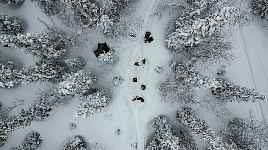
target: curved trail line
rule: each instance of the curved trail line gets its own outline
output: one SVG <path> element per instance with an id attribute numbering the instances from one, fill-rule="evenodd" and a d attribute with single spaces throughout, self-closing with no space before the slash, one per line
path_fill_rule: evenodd
<path id="1" fill-rule="evenodd" d="M 134 66 L 134 63 L 138 61 L 139 63 L 144 57 L 143 53 L 144 47 L 144 41 L 143 37 L 145 33 L 149 28 L 150 27 L 152 22 L 151 19 L 151 14 L 157 4 L 157 2 L 153 0 L 145 0 L 141 2 L 143 3 L 141 4 L 147 4 L 145 9 L 143 9 L 144 11 L 143 15 L 144 19 L 144 23 L 143 27 L 137 35 L 141 39 L 137 41 L 132 43 L 131 49 L 129 49 L 126 59 L 124 60 L 125 62 L 123 71 L 124 75 L 125 82 L 122 90 L 124 98 L 125 101 L 129 111 L 129 114 L 131 114 L 130 119 L 132 125 L 133 131 L 137 134 L 133 136 L 135 138 L 132 144 L 137 143 L 137 149 L 140 150 L 144 150 L 145 148 L 145 138 L 143 128 L 144 124 L 142 120 L 142 115 L 140 115 L 140 111 L 144 106 L 146 104 L 146 100 L 143 104 L 139 101 L 132 101 L 132 100 L 135 96 L 139 96 L 143 97 L 143 93 L 147 91 L 141 91 L 140 85 L 143 84 L 147 85 L 147 81 L 146 76 L 150 68 L 150 64 L 148 59 L 146 59 L 146 62 L 144 66 Z M 138 78 L 138 82 L 133 84 L 132 80 L 134 76 Z"/>

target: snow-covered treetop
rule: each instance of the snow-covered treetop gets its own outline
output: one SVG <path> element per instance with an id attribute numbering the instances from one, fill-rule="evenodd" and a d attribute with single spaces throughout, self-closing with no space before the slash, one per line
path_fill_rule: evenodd
<path id="1" fill-rule="evenodd" d="M 91 71 L 87 70 L 81 70 L 75 73 L 72 73 L 65 75 L 65 80 L 59 83 L 58 88 L 59 93 L 60 93 L 64 95 L 82 95 L 86 93 L 91 87 L 91 86 L 96 80 L 96 78 L 91 76 Z"/>
<path id="2" fill-rule="evenodd" d="M 63 56 L 61 55 L 64 55 L 66 51 L 65 47 L 60 47 L 62 46 L 60 42 L 61 41 L 55 41 L 52 39 L 47 35 L 43 34 L 31 33 L 27 33 L 26 35 L 18 34 L 17 36 L 9 35 L 0 35 L 0 42 L 9 47 L 12 47 L 19 48 L 24 52 L 28 54 L 33 54 L 31 55 L 36 56 L 47 59 L 54 58 L 59 58 Z"/>
<path id="3" fill-rule="evenodd" d="M 22 33 L 22 31 L 21 20 L 19 18 L 15 17 L 10 17 L 6 15 L 5 15 L 2 13 L 0 13 L 0 34 L 5 34 L 16 35 L 20 33 Z"/>

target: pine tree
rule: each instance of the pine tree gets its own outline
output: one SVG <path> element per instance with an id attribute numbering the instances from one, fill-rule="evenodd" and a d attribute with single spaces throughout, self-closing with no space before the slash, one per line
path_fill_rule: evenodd
<path id="1" fill-rule="evenodd" d="M 245 87 L 242 87 L 238 85 L 234 85 L 233 83 L 226 81 L 222 79 L 216 79 L 217 82 L 220 83 L 220 86 L 211 88 L 212 94 L 217 98 L 223 101 L 230 101 L 247 102 L 249 101 L 254 102 L 257 100 L 263 101 L 267 101 L 268 100 L 267 96 L 266 96 L 259 92 L 253 89 L 249 89 Z"/>
<path id="2" fill-rule="evenodd" d="M 65 142 L 61 149 L 64 150 L 87 150 L 87 146 L 86 145 L 85 140 L 81 135 L 77 135 L 73 137 L 72 137 L 66 141 Z"/>
<path id="3" fill-rule="evenodd" d="M 21 20 L 19 18 L 15 17 L 10 17 L 1 13 L 0 14 L 0 34 L 4 34 L 17 35 L 17 34 L 22 33 L 22 31 Z"/>
<path id="4" fill-rule="evenodd" d="M 72 59 L 69 59 L 65 60 L 65 62 L 68 66 L 72 67 L 76 67 L 81 68 L 85 66 L 86 65 L 86 61 L 85 60 L 82 56 L 79 56 Z"/>
<path id="5" fill-rule="evenodd" d="M 30 0 L 35 3 L 36 3 L 36 4 L 42 11 L 43 12 L 49 16 L 54 15 L 56 15 L 60 13 L 62 6 L 63 8 L 63 3 L 61 3 L 61 0 Z"/>
<path id="6" fill-rule="evenodd" d="M 23 0 L 0 0 L 0 3 L 6 4 L 10 4 L 14 3 L 15 4 L 20 5 L 25 1 Z"/>
<path id="7" fill-rule="evenodd" d="M 173 78 L 169 77 L 168 79 L 159 82 L 157 88 L 158 86 L 159 93 L 163 101 L 170 103 L 180 102 L 186 104 L 193 103 L 195 102 L 193 96 L 193 91 L 192 87 L 187 84 L 178 81 Z"/>
<path id="8" fill-rule="evenodd" d="M 251 3 L 251 7 L 253 14 L 257 16 L 258 18 L 267 19 L 268 13 L 268 1 L 266 0 L 252 0 Z"/>
<path id="9" fill-rule="evenodd" d="M 61 41 L 55 40 L 55 39 L 48 36 L 49 35 L 40 34 L 32 33 L 34 34 L 28 33 L 25 35 L 20 34 L 16 36 L 10 35 L 0 35 L 0 42 L 4 44 L 5 46 L 10 47 L 20 48 L 21 50 L 27 54 L 31 54 L 34 56 L 40 57 L 45 59 L 58 58 L 63 57 L 61 56 L 65 54 L 66 50 L 64 45 L 62 45 Z"/>
<path id="10" fill-rule="evenodd" d="M 165 150 L 174 149 L 178 150 L 183 148 L 182 144 L 179 142 L 181 141 L 179 137 L 173 130 L 171 126 L 167 121 L 167 118 L 164 116 L 158 116 L 158 117 L 154 119 L 153 127 L 156 129 L 155 133 L 146 150 Z"/>
<path id="11" fill-rule="evenodd" d="M 230 148 L 233 149 L 237 146 L 235 145 L 231 145 L 222 141 L 222 137 L 216 134 L 206 121 L 199 119 L 196 114 L 191 108 L 187 107 L 182 107 L 177 113 L 177 120 L 188 127 L 193 133 L 199 135 L 204 141 L 208 142 L 209 145 L 208 150 L 225 150 Z"/>
<path id="12" fill-rule="evenodd" d="M 95 80 L 96 82 L 96 78 L 94 77 L 92 77 L 91 72 L 88 70 L 81 70 L 75 73 L 71 73 L 66 75 L 66 79 L 63 81 L 59 83 L 58 88 L 59 93 L 60 93 L 64 95 L 84 95 L 90 89 L 92 84 L 93 84 Z"/>
<path id="13" fill-rule="evenodd" d="M 227 134 L 227 138 L 229 141 L 233 141 L 240 149 L 247 150 L 258 150 L 267 149 L 268 147 L 268 124 L 264 121 L 257 121 L 252 119 L 254 118 L 235 118 L 231 120 L 230 120 L 228 124 L 229 134 Z"/>
<path id="14" fill-rule="evenodd" d="M 93 0 L 92 1 L 78 0 L 71 0 L 70 3 L 72 9 L 74 13 L 74 17 L 77 22 L 82 26 L 86 25 L 87 26 L 91 26 L 96 25 L 97 22 L 101 14 L 100 5 L 100 4 Z"/>
<path id="15" fill-rule="evenodd" d="M 10 149 L 12 150 L 36 150 L 39 145 L 41 144 L 42 140 L 42 139 L 39 133 L 38 132 L 34 132 L 34 131 L 32 132 L 28 135 L 23 143 L 18 146 L 20 147 L 16 147 Z"/>
<path id="16" fill-rule="evenodd" d="M 20 83 L 21 81 L 21 71 L 20 71 L 16 68 L 15 67 L 13 62 L 9 60 L 6 61 L 0 60 L 0 89 L 3 88 L 11 88 Z"/>
<path id="17" fill-rule="evenodd" d="M 172 62 L 175 74 L 175 78 L 179 81 L 194 87 L 206 89 L 207 88 L 211 89 L 213 95 L 217 98 L 223 101 L 231 101 L 229 102 L 236 101 L 240 102 L 242 101 L 246 102 L 250 101 L 255 102 L 255 100 L 266 101 L 268 100 L 267 96 L 266 96 L 259 92 L 253 89 L 249 89 L 245 87 L 242 87 L 238 85 L 234 85 L 234 84 L 223 79 L 211 78 L 202 75 L 197 71 L 196 70 L 194 66 L 194 61 L 195 63 L 196 59 L 191 59 L 193 60 L 184 63 L 180 63 Z"/>
<path id="18" fill-rule="evenodd" d="M 113 32 L 112 29 L 113 31 L 113 26 L 114 24 L 112 19 L 110 19 L 108 15 L 102 15 L 100 18 L 98 24 L 97 22 L 97 26 L 101 28 L 102 29 L 104 34 L 109 35 L 110 33 L 110 36 Z"/>
<path id="19" fill-rule="evenodd" d="M 101 112 L 104 108 L 105 106 L 106 108 L 108 104 L 111 100 L 111 96 L 109 92 L 104 90 L 99 90 L 95 91 L 92 91 L 94 92 L 86 95 L 80 96 L 80 100 L 82 101 L 79 106 L 75 113 L 75 117 L 80 118 L 85 118 L 91 116 L 92 114 Z"/>
<path id="20" fill-rule="evenodd" d="M 68 69 L 57 62 L 42 62 L 36 66 L 32 66 L 24 67 L 22 70 L 22 83 L 25 84 L 33 83 L 38 82 L 56 82 L 61 81 L 63 80 L 63 76 L 67 73 Z"/>

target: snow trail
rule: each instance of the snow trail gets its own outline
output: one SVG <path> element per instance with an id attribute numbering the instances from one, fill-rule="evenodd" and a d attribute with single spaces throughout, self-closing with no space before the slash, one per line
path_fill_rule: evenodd
<path id="1" fill-rule="evenodd" d="M 257 86 L 256 85 L 252 71 L 253 70 L 252 67 L 249 57 L 248 50 L 246 43 L 246 41 L 243 32 L 241 28 L 239 28 L 239 33 L 238 37 L 241 48 L 240 49 L 245 51 L 239 51 L 239 55 L 242 56 L 244 55 L 242 62 L 242 64 L 238 64 L 237 66 L 239 71 L 240 79 L 241 81 L 242 79 L 242 83 L 246 83 L 247 87 L 254 88 L 256 89 Z M 263 109 L 261 105 L 261 102 L 257 101 L 254 103 L 256 108 L 256 110 L 258 110 L 259 117 L 261 117 L 261 119 L 265 121 L 265 116 L 263 112 Z M 241 66 L 243 66 L 242 68 L 247 71 L 241 71 Z M 261 60 L 262 64 L 264 63 Z M 265 67 L 265 70 L 267 73 L 266 69 Z M 246 72 L 246 76 L 245 78 L 245 74 Z"/>
<path id="2" fill-rule="evenodd" d="M 141 2 L 144 7 L 147 7 L 142 9 L 145 12 L 141 12 L 144 18 L 144 22 L 143 27 L 137 35 L 138 39 L 141 39 L 137 41 L 132 43 L 132 48 L 128 51 L 128 55 L 125 61 L 124 68 L 124 78 L 126 81 L 124 84 L 122 91 L 123 91 L 124 99 L 128 108 L 130 116 L 130 118 L 132 117 L 131 121 L 133 125 L 133 129 L 136 133 L 137 149 L 140 150 L 144 150 L 145 148 L 145 138 L 144 131 L 142 127 L 145 125 L 142 120 L 142 116 L 139 111 L 143 108 L 146 103 L 146 100 L 143 104 L 139 101 L 132 101 L 132 99 L 136 96 L 138 96 L 143 97 L 143 93 L 146 92 L 141 90 L 140 85 L 143 84 L 147 86 L 148 82 L 147 84 L 146 76 L 150 68 L 150 64 L 148 59 L 144 58 L 143 49 L 144 51 L 144 44 L 148 44 L 149 43 L 144 43 L 144 39 L 143 38 L 146 31 L 150 29 L 151 23 L 151 16 L 152 12 L 157 4 L 154 0 L 143 0 Z M 141 65 L 141 59 L 146 59 L 146 61 L 145 65 L 139 66 L 135 66 L 134 63 L 139 61 Z M 132 81 L 134 77 L 137 77 L 138 81 L 138 82 L 135 83 Z"/>

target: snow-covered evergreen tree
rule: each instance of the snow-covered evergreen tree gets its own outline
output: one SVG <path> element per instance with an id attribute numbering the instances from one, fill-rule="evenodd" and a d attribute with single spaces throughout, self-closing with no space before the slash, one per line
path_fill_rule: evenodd
<path id="1" fill-rule="evenodd" d="M 70 59 L 65 60 L 65 62 L 68 66 L 72 67 L 76 67 L 81 68 L 85 66 L 86 65 L 86 61 L 85 60 L 82 56 L 80 56 Z"/>
<path id="2" fill-rule="evenodd" d="M 180 143 L 184 146 L 186 150 L 198 150 L 198 147 L 195 140 L 194 139 L 192 135 L 189 131 L 180 131 L 179 138 L 181 139 Z"/>
<path id="3" fill-rule="evenodd" d="M 77 135 L 73 137 L 72 137 L 66 141 L 65 142 L 61 149 L 62 150 L 87 150 L 87 148 L 85 140 L 81 135 Z"/>
<path id="4" fill-rule="evenodd" d="M 30 0 L 35 3 L 36 3 L 37 6 L 46 14 L 50 16 L 53 15 L 58 15 L 56 14 L 60 13 L 61 10 L 63 5 L 60 0 Z"/>
<path id="5" fill-rule="evenodd" d="M 252 120 L 254 119 L 252 118 L 235 118 L 231 120 L 230 120 L 228 124 L 229 134 L 227 134 L 227 138 L 229 141 L 233 141 L 240 149 L 247 150 L 261 150 L 268 149 L 268 126 L 267 122 L 263 121 Z"/>
<path id="6" fill-rule="evenodd" d="M 267 101 L 268 99 L 265 95 L 253 89 L 249 89 L 245 87 L 242 87 L 238 85 L 235 85 L 232 83 L 222 79 L 216 79 L 220 85 L 220 86 L 211 88 L 212 94 L 217 98 L 223 101 L 228 101 L 249 102 L 247 101 L 255 102 L 256 100 L 263 101 Z"/>
<path id="7" fill-rule="evenodd" d="M 98 90 L 86 95 L 80 96 L 80 100 L 82 100 L 79 107 L 78 108 L 75 113 L 75 117 L 80 118 L 85 118 L 91 116 L 92 114 L 101 112 L 108 104 L 111 100 L 111 96 L 109 92 L 104 90 Z"/>
<path id="8" fill-rule="evenodd" d="M 224 150 L 229 149 L 229 147 L 233 148 L 233 150 L 234 150 L 235 146 L 236 145 L 231 145 L 226 143 L 222 141 L 222 137 L 216 134 L 214 130 L 210 127 L 206 121 L 199 119 L 195 112 L 190 108 L 188 107 L 182 107 L 177 113 L 177 120 L 188 127 L 193 133 L 198 135 L 201 136 L 204 141 L 208 142 L 209 145 L 208 150 Z"/>
<path id="9" fill-rule="evenodd" d="M 267 96 L 266 96 L 259 92 L 253 89 L 249 89 L 245 87 L 242 87 L 238 85 L 234 85 L 234 84 L 223 79 L 211 78 L 202 75 L 197 71 L 196 70 L 194 66 L 195 59 L 191 59 L 193 60 L 184 63 L 180 63 L 172 62 L 173 67 L 176 75 L 175 79 L 181 82 L 184 82 L 184 84 L 188 84 L 192 86 L 193 87 L 202 88 L 204 89 L 209 88 L 212 90 L 212 94 L 217 98 L 222 100 L 223 101 L 234 101 L 234 100 L 239 102 L 243 101 L 245 102 L 250 101 L 255 102 L 255 100 L 266 101 L 268 100 Z"/>
<path id="10" fill-rule="evenodd" d="M 21 71 L 20 71 L 16 68 L 15 67 L 13 62 L 9 60 L 6 61 L 0 60 L 0 89 L 3 88 L 11 88 L 20 83 L 21 81 Z"/>
<path id="11" fill-rule="evenodd" d="M 98 20 L 101 15 L 100 4 L 98 3 L 94 0 L 89 1 L 81 0 L 70 0 L 70 4 L 72 9 L 74 13 L 74 17 L 78 24 L 82 26 L 86 25 L 87 26 L 91 26 L 96 25 L 96 24 Z"/>
<path id="12" fill-rule="evenodd" d="M 251 7 L 253 14 L 257 16 L 258 18 L 267 19 L 268 13 L 268 1 L 266 0 L 252 0 L 251 3 Z"/>
<path id="13" fill-rule="evenodd" d="M 97 26 L 101 28 L 106 35 L 112 34 L 113 26 L 114 24 L 112 19 L 110 19 L 108 15 L 102 15 L 100 18 L 98 24 L 97 22 Z"/>
<path id="14" fill-rule="evenodd" d="M 88 90 L 91 89 L 91 85 L 96 81 L 96 78 L 91 76 L 91 71 L 87 70 L 81 70 L 75 73 L 71 73 L 66 75 L 66 79 L 63 81 L 59 83 L 58 88 L 59 93 L 63 94 L 64 95 L 82 95 L 86 93 L 87 93 Z"/>
<path id="15" fill-rule="evenodd" d="M 25 1 L 23 0 L 0 0 L 0 3 L 6 4 L 10 4 L 14 3 L 15 4 L 20 5 Z"/>
<path id="16" fill-rule="evenodd" d="M 42 139 L 39 133 L 38 132 L 34 132 L 34 131 L 30 133 L 26 138 L 24 142 L 17 147 L 12 148 L 9 150 L 36 150 L 41 143 L 42 141 Z"/>
<path id="17" fill-rule="evenodd" d="M 160 81 L 158 84 L 159 93 L 163 101 L 170 103 L 180 102 L 185 104 L 194 103 L 193 92 L 192 87 L 187 84 L 183 83 L 185 82 L 180 82 L 176 80 L 173 78 L 169 77 L 169 78 L 163 81 Z"/>
<path id="18" fill-rule="evenodd" d="M 182 144 L 180 143 L 181 139 L 179 137 L 173 130 L 171 126 L 167 121 L 167 118 L 164 116 L 158 116 L 158 117 L 154 119 L 154 122 L 152 126 L 156 129 L 155 133 L 146 150 L 172 150 L 170 149 L 178 150 L 183 148 Z"/>
<path id="19" fill-rule="evenodd" d="M 22 83 L 25 84 L 33 83 L 38 82 L 55 82 L 62 81 L 64 75 L 67 73 L 68 69 L 57 62 L 42 62 L 36 66 L 32 66 L 24 67 L 22 70 L 22 74 L 21 79 L 22 77 Z"/>
<path id="20" fill-rule="evenodd" d="M 19 18 L 15 17 L 10 17 L 6 15 L 5 15 L 2 13 L 0 13 L 0 34 L 5 34 L 16 35 L 20 33 L 22 33 L 22 31 L 21 20 Z"/>
<path id="21" fill-rule="evenodd" d="M 166 42 L 167 46 L 171 51 L 178 52 L 187 51 L 187 47 L 196 47 L 207 39 L 220 31 L 222 26 L 229 22 L 228 21 L 233 19 L 236 14 L 236 8 L 234 7 L 224 7 L 219 10 L 216 10 L 210 14 L 201 14 L 203 10 L 207 8 L 205 7 L 213 7 L 209 5 L 215 4 L 214 3 L 214 1 L 210 3 L 211 2 L 203 1 L 204 0 L 199 1 L 195 0 L 197 1 L 190 1 L 188 2 L 194 3 L 199 7 L 201 8 L 199 9 L 187 10 L 183 12 L 181 16 L 177 19 L 176 23 L 176 27 L 175 31 L 169 34 L 166 38 Z"/>
<path id="22" fill-rule="evenodd" d="M 62 55 L 64 55 L 66 51 L 65 47 L 62 45 L 61 41 L 56 40 L 48 36 L 49 35 L 40 34 L 32 33 L 34 34 L 28 33 L 25 35 L 20 34 L 16 36 L 10 35 L 0 35 L 0 42 L 4 44 L 5 46 L 10 47 L 20 48 L 22 51 L 28 54 L 32 54 L 34 56 L 40 57 L 45 59 L 58 58 L 62 57 Z"/>

